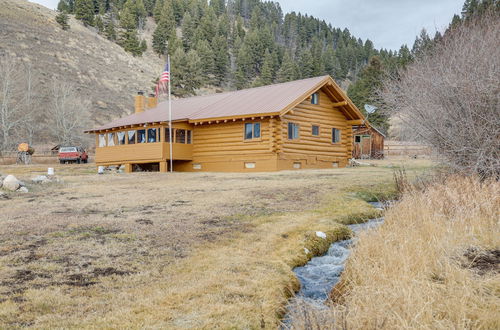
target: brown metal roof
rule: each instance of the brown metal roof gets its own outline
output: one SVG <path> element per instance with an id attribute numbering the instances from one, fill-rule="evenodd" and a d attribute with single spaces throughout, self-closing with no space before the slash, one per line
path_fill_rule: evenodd
<path id="1" fill-rule="evenodd" d="M 212 120 L 232 118 L 243 118 L 251 116 L 278 115 L 304 100 L 309 94 L 326 85 L 334 88 L 337 95 L 341 95 L 342 101 L 347 98 L 329 75 L 312 78 L 248 89 L 223 93 L 172 100 L 172 121 L 187 120 L 192 122 L 210 119 Z M 167 101 L 163 101 L 155 108 L 121 118 L 91 130 L 88 132 L 103 130 L 117 127 L 157 122 L 165 122 L 169 120 Z M 349 101 L 347 107 L 352 117 L 362 118 L 361 112 Z"/>

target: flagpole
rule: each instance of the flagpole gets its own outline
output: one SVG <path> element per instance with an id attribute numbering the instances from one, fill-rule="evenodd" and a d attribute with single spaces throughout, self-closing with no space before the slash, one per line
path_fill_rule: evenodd
<path id="1" fill-rule="evenodd" d="M 168 102 L 169 122 L 169 136 L 170 164 L 170 172 L 173 172 L 173 147 L 172 143 L 173 143 L 172 125 L 172 121 L 171 100 L 171 76 L 172 78 L 171 72 L 172 72 L 170 64 L 170 57 L 171 56 L 167 55 L 167 60 L 170 76 L 168 82 Z"/>

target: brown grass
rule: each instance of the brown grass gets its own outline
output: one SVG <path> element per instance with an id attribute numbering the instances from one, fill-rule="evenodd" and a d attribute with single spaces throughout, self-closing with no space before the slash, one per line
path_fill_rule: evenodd
<path id="1" fill-rule="evenodd" d="M 376 210 L 363 201 L 391 192 L 392 168 L 381 162 L 378 167 L 250 174 L 194 173 L 146 173 L 97 175 L 91 165 L 55 165 L 56 173 L 64 182 L 43 186 L 30 185 L 28 194 L 8 193 L 9 199 L 0 199 L 0 327 L 32 326 L 37 328 L 58 327 L 138 327 L 191 328 L 235 327 L 239 328 L 276 327 L 284 306 L 298 284 L 291 270 L 294 266 L 303 264 L 314 254 L 324 253 L 330 242 L 348 236 L 350 232 L 339 222 L 350 223 L 378 215 Z M 31 176 L 45 172 L 46 166 L 0 166 L 0 173 L 15 175 L 27 182 Z M 412 171 L 431 165 L 427 162 L 406 164 Z M 314 234 L 317 229 L 328 233 L 328 240 L 318 239 Z M 304 247 L 313 252 L 306 256 Z"/>
<path id="2" fill-rule="evenodd" d="M 322 310 L 306 305 L 295 316 L 295 326 L 299 328 L 364 329 L 369 328 L 410 329 L 500 329 L 500 236 L 499 230 L 500 208 L 500 183 L 495 181 L 485 183 L 469 178 L 452 177 L 423 191 L 406 192 L 401 202 L 387 212 L 385 222 L 379 229 L 362 234 L 347 265 L 340 288 L 336 293 L 335 300 L 343 304 Z"/>

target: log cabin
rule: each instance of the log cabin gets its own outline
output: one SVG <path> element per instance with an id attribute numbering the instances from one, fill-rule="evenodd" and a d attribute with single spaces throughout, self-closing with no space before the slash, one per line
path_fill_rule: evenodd
<path id="1" fill-rule="evenodd" d="M 386 136 L 378 129 L 372 125 L 368 125 L 364 124 L 359 126 L 353 126 L 353 134 L 354 144 L 353 153 L 352 157 L 358 159 L 384 159 L 384 143 Z"/>
<path id="2" fill-rule="evenodd" d="M 296 81 L 216 94 L 172 100 L 172 155 L 170 154 L 168 102 L 160 102 L 153 96 L 146 97 L 140 93 L 135 98 L 135 113 L 87 131 L 95 135 L 96 141 L 95 161 L 97 166 L 125 165 L 125 172 L 146 171 L 168 171 L 171 156 L 173 160 L 173 171 L 184 171 L 251 172 L 345 167 L 352 155 L 353 147 L 352 125 L 361 125 L 364 119 L 362 114 L 329 75 Z"/>

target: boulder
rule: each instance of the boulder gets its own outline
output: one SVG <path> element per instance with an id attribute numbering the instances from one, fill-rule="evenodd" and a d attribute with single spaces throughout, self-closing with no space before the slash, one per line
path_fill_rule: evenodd
<path id="1" fill-rule="evenodd" d="M 327 236 L 324 232 L 318 231 L 316 231 L 316 236 L 320 238 L 325 239 L 327 238 Z"/>
<path id="2" fill-rule="evenodd" d="M 30 191 L 25 187 L 24 186 L 20 187 L 17 191 L 23 193 L 27 193 Z"/>
<path id="3" fill-rule="evenodd" d="M 12 191 L 16 191 L 21 186 L 20 182 L 16 177 L 12 175 L 8 175 L 3 181 L 3 188 Z"/>

